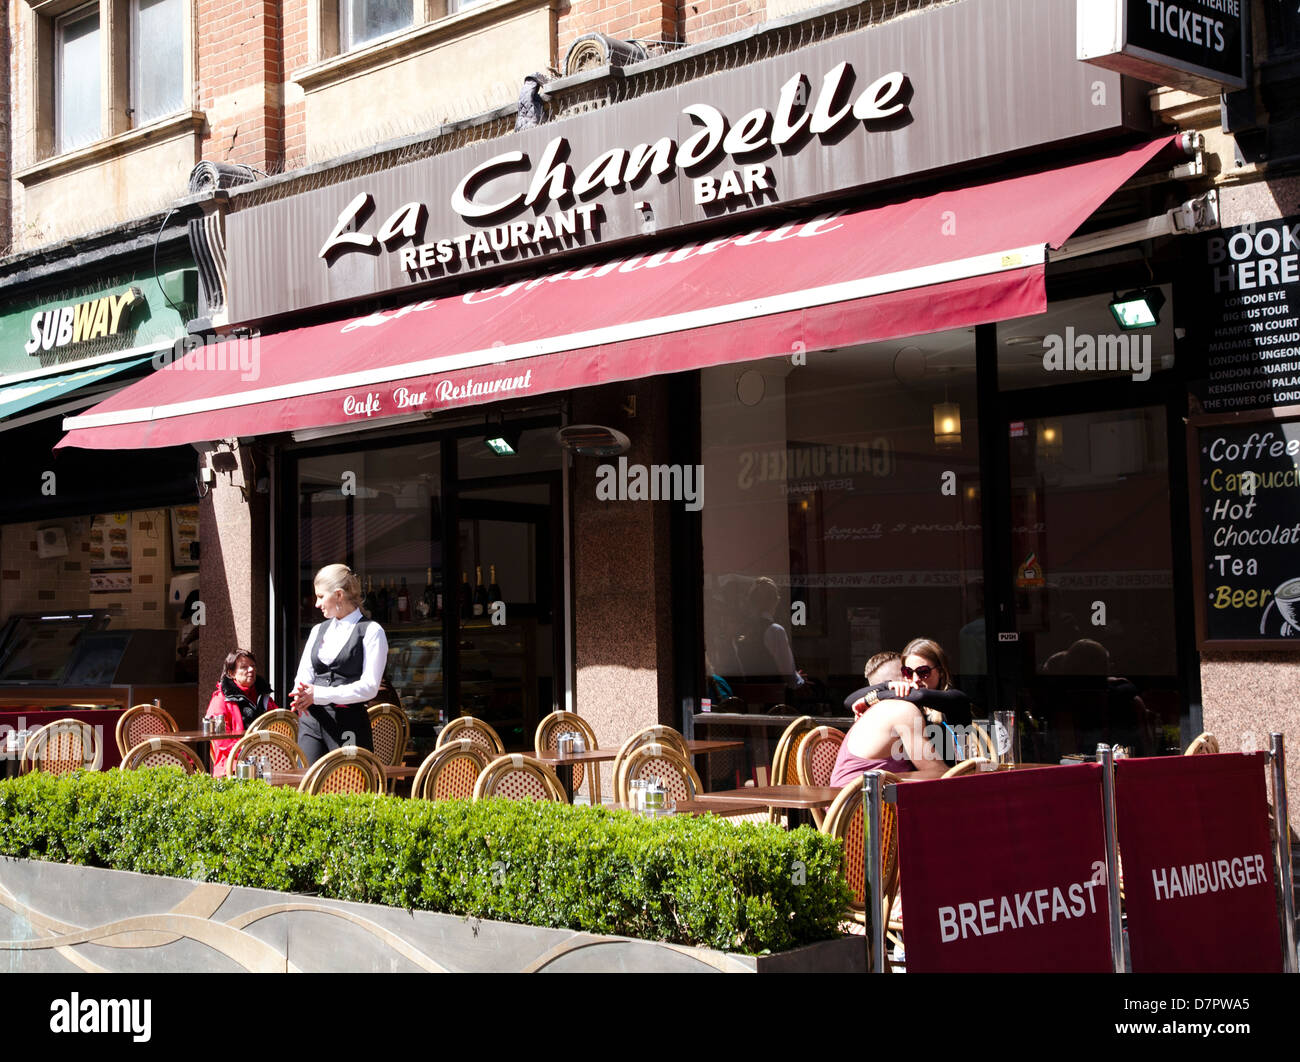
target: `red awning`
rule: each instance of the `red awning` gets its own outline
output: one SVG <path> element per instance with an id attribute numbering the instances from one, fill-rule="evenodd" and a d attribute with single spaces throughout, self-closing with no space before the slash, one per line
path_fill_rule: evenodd
<path id="1" fill-rule="evenodd" d="M 80 415 L 65 419 L 69 433 L 58 445 L 110 449 L 154 447 L 379 420 L 801 351 L 843 346 L 1014 318 L 1045 311 L 1045 248 L 1058 248 L 1111 194 L 1170 142 L 1165 138 L 1115 156 L 856 212 L 834 213 L 457 295 L 423 301 L 359 318 L 200 348 Z"/>

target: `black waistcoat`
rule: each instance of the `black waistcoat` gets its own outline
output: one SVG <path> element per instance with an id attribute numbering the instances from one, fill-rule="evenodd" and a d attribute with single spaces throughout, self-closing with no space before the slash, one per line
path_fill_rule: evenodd
<path id="1" fill-rule="evenodd" d="M 320 643 L 329 624 L 322 624 L 314 641 L 310 658 L 313 670 L 312 685 L 333 687 L 354 683 L 362 677 L 364 666 L 364 633 L 372 621 L 363 618 L 353 625 L 353 629 L 336 658 L 328 665 L 324 664 L 319 655 Z"/>

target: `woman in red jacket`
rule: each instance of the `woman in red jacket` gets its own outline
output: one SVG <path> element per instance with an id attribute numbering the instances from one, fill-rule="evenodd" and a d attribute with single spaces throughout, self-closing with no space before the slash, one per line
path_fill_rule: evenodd
<path id="1" fill-rule="evenodd" d="M 224 719 L 226 734 L 241 735 L 256 718 L 269 711 L 277 710 L 268 681 L 258 674 L 255 656 L 246 649 L 236 648 L 227 655 L 222 676 L 211 699 L 205 715 Z M 219 777 L 230 774 L 229 754 L 238 739 L 237 737 L 212 742 L 212 774 Z"/>

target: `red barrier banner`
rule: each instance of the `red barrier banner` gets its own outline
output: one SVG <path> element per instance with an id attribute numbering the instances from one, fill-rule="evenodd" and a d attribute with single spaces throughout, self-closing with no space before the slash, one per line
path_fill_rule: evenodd
<path id="1" fill-rule="evenodd" d="M 1265 780 L 1268 758 L 1258 753 L 1121 760 L 1116 763 L 1117 822 L 1133 972 L 1282 972 L 1282 953 Z"/>
<path id="2" fill-rule="evenodd" d="M 948 780 L 898 784 L 899 850 L 907 969 L 911 972 L 1110 972 L 1111 966 L 1101 776 L 1098 764 L 969 775 Z"/>

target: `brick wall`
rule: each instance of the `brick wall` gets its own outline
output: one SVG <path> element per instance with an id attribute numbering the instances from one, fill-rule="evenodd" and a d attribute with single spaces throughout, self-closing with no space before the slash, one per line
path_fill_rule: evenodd
<path id="1" fill-rule="evenodd" d="M 684 40 L 691 45 L 744 29 L 757 24 L 765 18 L 766 0 L 683 0 L 679 7 L 679 22 Z"/>
<path id="2" fill-rule="evenodd" d="M 623 0 L 593 0 L 593 2 L 574 3 L 560 14 L 558 29 L 559 56 L 561 60 L 574 41 L 583 34 L 597 32 L 619 39 L 647 42 L 668 41 L 696 44 L 755 25 L 767 17 L 768 0 Z"/>
<path id="3" fill-rule="evenodd" d="M 207 160 L 244 163 L 272 173 L 281 167 L 283 126 L 281 107 L 283 75 L 279 5 L 271 0 L 200 0 L 198 7 L 198 49 L 196 69 L 196 86 L 199 108 L 206 113 L 209 127 L 202 154 Z"/>
<path id="4" fill-rule="evenodd" d="M 671 41 L 678 39 L 678 0 L 592 0 L 592 2 L 575 2 L 560 14 L 557 31 L 558 45 L 558 59 L 561 63 L 569 48 L 578 37 L 591 32 L 599 32 L 620 40 Z"/>

